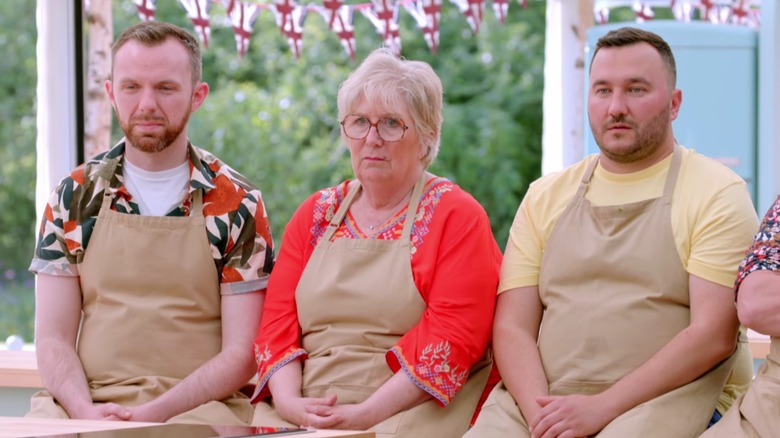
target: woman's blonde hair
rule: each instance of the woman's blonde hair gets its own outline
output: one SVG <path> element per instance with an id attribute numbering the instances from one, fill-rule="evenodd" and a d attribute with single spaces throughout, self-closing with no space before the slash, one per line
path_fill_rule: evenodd
<path id="1" fill-rule="evenodd" d="M 396 108 L 404 104 L 411 113 L 411 121 L 418 133 L 421 144 L 428 149 L 421 161 L 427 169 L 438 153 L 442 121 L 442 111 L 443 93 L 440 79 L 426 62 L 408 60 L 397 57 L 389 48 L 379 48 L 371 53 L 361 64 L 339 87 L 337 102 L 339 121 L 353 112 L 360 99 L 389 108 Z"/>

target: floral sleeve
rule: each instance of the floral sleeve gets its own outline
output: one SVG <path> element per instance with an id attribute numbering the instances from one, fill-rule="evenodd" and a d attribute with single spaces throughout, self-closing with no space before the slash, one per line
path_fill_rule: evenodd
<path id="1" fill-rule="evenodd" d="M 757 270 L 770 270 L 775 271 L 780 270 L 780 195 L 769 209 L 765 215 L 758 232 L 755 236 L 753 242 L 749 248 L 745 257 L 739 266 L 737 279 L 735 285 L 735 299 L 737 298 L 739 287 L 748 274 Z"/>

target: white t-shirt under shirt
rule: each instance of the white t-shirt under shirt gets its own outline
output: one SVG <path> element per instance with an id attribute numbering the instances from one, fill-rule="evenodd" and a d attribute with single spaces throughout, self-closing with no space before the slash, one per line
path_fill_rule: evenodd
<path id="1" fill-rule="evenodd" d="M 187 191 L 190 176 L 189 163 L 185 161 L 179 166 L 162 171 L 146 171 L 134 165 L 125 159 L 123 165 L 123 173 L 125 186 L 132 196 L 134 202 L 138 203 L 142 215 L 155 216 L 164 216 L 180 204 Z"/>

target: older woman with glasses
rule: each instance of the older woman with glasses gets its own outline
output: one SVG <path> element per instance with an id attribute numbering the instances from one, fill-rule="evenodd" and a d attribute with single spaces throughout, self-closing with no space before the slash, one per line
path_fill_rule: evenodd
<path id="1" fill-rule="evenodd" d="M 280 253 L 268 287 L 261 326 L 254 345 L 258 366 L 258 385 L 252 401 L 257 403 L 253 425 L 301 425 L 319 428 L 374 430 L 379 437 L 460 437 L 467 429 L 492 369 L 488 348 L 501 258 L 486 213 L 477 201 L 455 184 L 426 170 L 437 154 L 442 120 L 442 87 L 438 77 L 427 63 L 399 59 L 384 48 L 373 52 L 339 88 L 338 107 L 344 141 L 348 143 L 355 179 L 316 192 L 299 207 L 286 229 Z"/>

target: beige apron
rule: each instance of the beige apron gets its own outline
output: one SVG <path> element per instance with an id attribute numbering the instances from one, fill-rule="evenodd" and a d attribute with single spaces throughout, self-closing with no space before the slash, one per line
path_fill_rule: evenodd
<path id="1" fill-rule="evenodd" d="M 426 307 L 414 282 L 410 261 L 410 237 L 417 210 L 426 178 L 425 172 L 418 181 L 411 197 L 401 238 L 397 240 L 359 239 L 344 238 L 330 241 L 360 189 L 359 183 L 351 189 L 330 223 L 328 229 L 319 242 L 305 268 L 296 291 L 299 321 L 303 335 L 303 347 L 309 354 L 303 368 L 302 394 L 306 397 L 321 397 L 337 393 L 339 404 L 359 403 L 365 400 L 393 375 L 384 355 L 406 333 L 418 323 Z M 448 406 L 442 409 L 433 399 L 395 415 L 371 428 L 380 437 L 460 437 L 467 428 L 490 371 L 490 360 L 486 359 L 473 367 L 470 377 Z M 257 404 L 253 425 L 280 425 L 280 419 L 270 406 L 262 402 Z"/>
<path id="2" fill-rule="evenodd" d="M 82 319 L 77 348 L 95 404 L 111 402 L 129 406 L 137 406 L 157 398 L 221 351 L 221 300 L 218 275 L 206 234 L 201 190 L 194 192 L 191 216 L 183 217 L 158 217 L 125 214 L 110 210 L 111 196 L 106 192 L 84 260 L 80 268 L 83 305 Z M 237 393 L 222 402 L 213 401 L 172 418 L 171 422 L 226 424 L 248 424 L 253 414 L 247 396 Z M 46 391 L 33 397 L 31 416 L 68 416 Z"/>
<path id="3" fill-rule="evenodd" d="M 771 438 L 780 436 L 780 338 L 771 337 L 770 351 L 765 361 L 760 367 L 756 376 L 745 394 L 735 402 L 718 423 L 703 434 L 701 438 Z"/>
<path id="4" fill-rule="evenodd" d="M 662 197 L 654 199 L 617 206 L 592 206 L 585 196 L 597 162 L 593 161 L 586 171 L 576 194 L 555 226 L 543 255 L 539 285 L 540 297 L 545 309 L 538 339 L 539 351 L 552 395 L 593 394 L 602 392 L 624 376 L 644 363 L 689 324 L 690 315 L 688 286 L 689 276 L 680 262 L 671 226 L 671 202 L 680 166 L 680 150 L 675 148 Z M 598 437 L 685 437 L 698 435 L 708 424 L 732 364 L 733 356 L 697 380 L 640 405 L 618 417 L 599 433 Z M 481 414 L 477 423 L 480 436 L 509 433 L 513 436 L 529 436 L 526 423 L 513 399 L 504 386 L 499 385 L 483 407 L 484 421 Z"/>
<path id="5" fill-rule="evenodd" d="M 745 393 L 753 379 L 754 369 L 754 364 L 753 357 L 746 331 L 746 327 L 740 326 L 736 351 L 732 368 L 728 376 L 716 408 L 717 412 L 722 415 L 730 408 L 739 397 Z"/>

